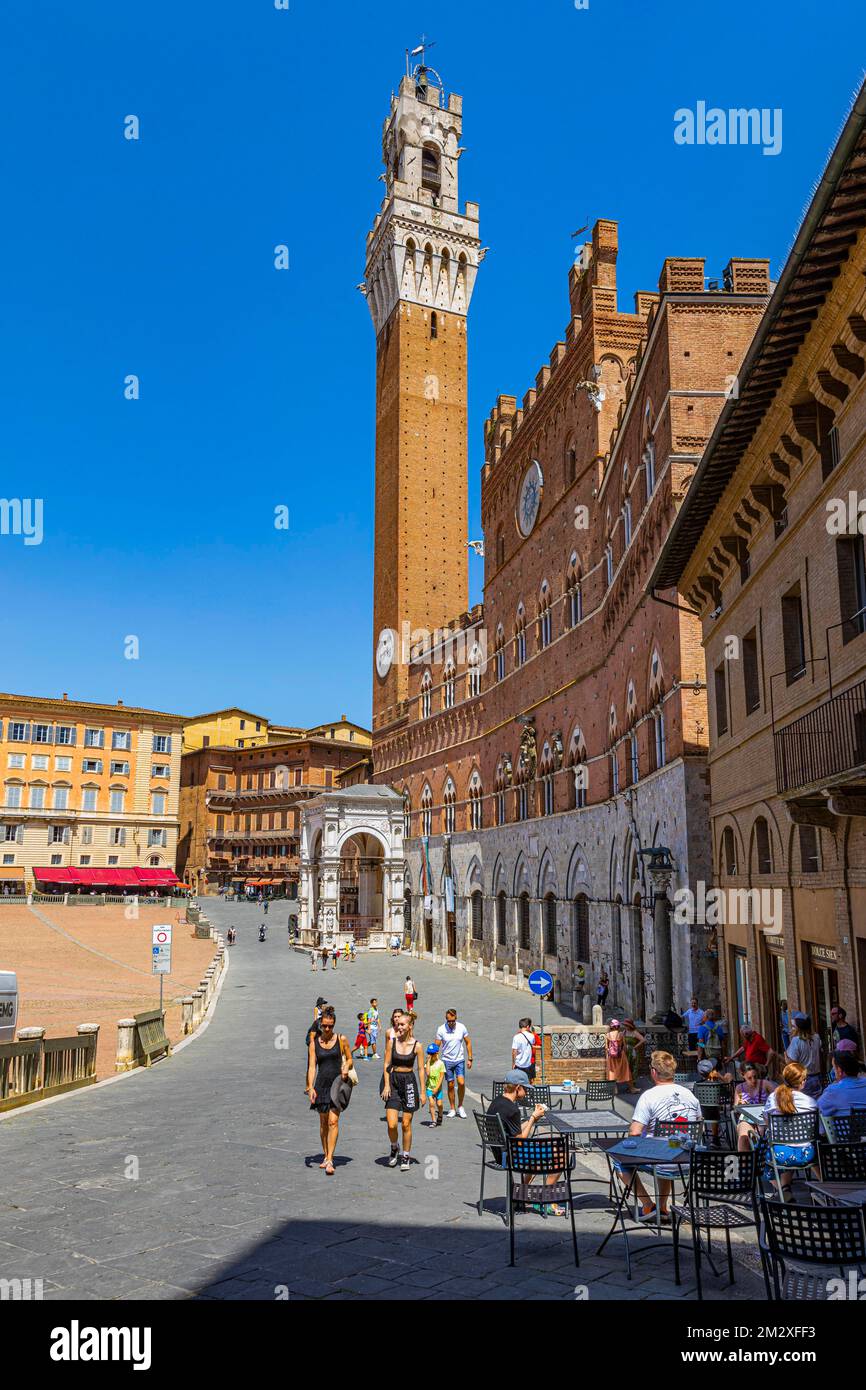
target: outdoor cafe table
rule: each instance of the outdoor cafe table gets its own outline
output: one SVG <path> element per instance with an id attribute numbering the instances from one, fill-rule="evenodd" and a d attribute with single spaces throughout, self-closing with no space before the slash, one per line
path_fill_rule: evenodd
<path id="1" fill-rule="evenodd" d="M 606 1112 L 548 1110 L 539 1123 L 546 1123 L 560 1133 L 579 1136 L 582 1131 L 621 1131 L 625 1138 L 629 1122 L 621 1116 L 610 1115 L 610 1124 Z"/>
<path id="2" fill-rule="evenodd" d="M 550 1093 L 552 1097 L 569 1097 L 572 1111 L 576 1110 L 576 1103 L 578 1098 L 584 1094 L 584 1087 L 577 1085 L 568 1087 L 561 1085 L 554 1085 L 550 1087 Z"/>
<path id="3" fill-rule="evenodd" d="M 642 1223 L 628 1215 L 628 1209 L 635 1192 L 635 1185 L 639 1170 L 655 1169 L 675 1165 L 680 1171 L 690 1163 L 690 1150 L 676 1143 L 672 1146 L 667 1139 L 648 1136 L 637 1136 L 626 1141 L 630 1147 L 626 1148 L 623 1140 L 608 1138 L 595 1140 L 593 1146 L 605 1153 L 611 1172 L 611 1190 L 614 1194 L 615 1211 L 612 1225 L 595 1254 L 600 1255 L 619 1225 L 625 1242 L 627 1278 L 631 1280 L 631 1258 L 626 1218 L 634 1228 L 648 1229 L 648 1223 Z M 631 1171 L 619 1174 L 620 1182 L 614 1181 L 614 1159 L 631 1167 Z M 657 1212 L 656 1224 L 656 1241 L 646 1243 L 648 1249 L 661 1238 L 661 1223 Z"/>
<path id="4" fill-rule="evenodd" d="M 841 1182 L 822 1182 L 810 1181 L 805 1184 L 813 1194 L 817 1194 L 824 1199 L 824 1205 L 833 1205 L 866 1207 L 866 1186 L 855 1183 Z"/>

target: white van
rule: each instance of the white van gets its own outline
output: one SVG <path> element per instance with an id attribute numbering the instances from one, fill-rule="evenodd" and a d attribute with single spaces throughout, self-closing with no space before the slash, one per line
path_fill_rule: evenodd
<path id="1" fill-rule="evenodd" d="M 14 1041 L 18 1015 L 18 995 L 17 976 L 15 972 L 0 971 L 0 1043 Z"/>

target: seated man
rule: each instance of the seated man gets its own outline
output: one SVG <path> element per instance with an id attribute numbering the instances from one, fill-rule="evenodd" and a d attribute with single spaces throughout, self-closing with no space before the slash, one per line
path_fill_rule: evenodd
<path id="1" fill-rule="evenodd" d="M 817 1102 L 818 1108 L 822 1115 L 833 1117 L 850 1114 L 852 1107 L 866 1107 L 866 1075 L 859 1075 L 860 1066 L 856 1053 L 846 1049 L 833 1053 L 833 1068 L 836 1080 L 824 1089 Z"/>
<path id="2" fill-rule="evenodd" d="M 765 1066 L 771 1049 L 769 1043 L 756 1031 L 751 1023 L 746 1022 L 742 1025 L 741 1032 L 743 1042 L 736 1052 L 731 1055 L 728 1062 L 736 1062 L 741 1056 L 744 1063 Z"/>
<path id="3" fill-rule="evenodd" d="M 530 1083 L 526 1072 L 514 1068 L 504 1075 L 504 1092 L 490 1102 L 486 1114 L 500 1116 L 506 1135 L 529 1138 L 546 1111 L 546 1106 L 537 1104 L 527 1119 L 523 1120 L 519 1102 L 526 1099 L 526 1088 Z M 492 1147 L 493 1160 L 504 1168 L 507 1164 L 505 1152 L 500 1147 Z M 551 1206 L 547 1213 L 558 1215 L 565 1214 L 565 1207 Z M 547 1183 L 552 1185 L 559 1180 L 559 1175 L 552 1174 L 547 1176 Z M 532 1182 L 532 1175 L 522 1174 L 524 1182 Z"/>
<path id="4" fill-rule="evenodd" d="M 685 1123 L 700 1121 L 702 1117 L 701 1107 L 692 1092 L 685 1087 L 674 1083 L 676 1064 L 674 1057 L 668 1052 L 656 1051 L 651 1054 L 650 1070 L 653 1086 L 641 1094 L 635 1105 L 629 1136 L 651 1135 L 656 1121 L 681 1121 Z M 656 1170 L 661 1220 L 669 1220 L 667 1206 L 672 1186 L 671 1179 L 679 1171 L 674 1167 Z M 656 1219 L 656 1207 L 638 1176 L 635 1180 L 635 1189 L 642 1203 L 641 1220 L 652 1221 Z M 628 1175 L 633 1169 L 630 1165 L 616 1163 L 616 1167 Z"/>

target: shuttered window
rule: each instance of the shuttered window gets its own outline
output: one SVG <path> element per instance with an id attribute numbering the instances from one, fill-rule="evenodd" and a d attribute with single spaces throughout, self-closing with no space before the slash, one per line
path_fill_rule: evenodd
<path id="1" fill-rule="evenodd" d="M 714 677 L 716 728 L 717 737 L 727 732 L 728 724 L 726 685 L 725 663 L 715 668 Z"/>
<path id="2" fill-rule="evenodd" d="M 862 612 L 866 604 L 866 571 L 864 567 L 863 539 L 859 536 L 845 536 L 836 541 L 837 568 L 842 639 L 847 644 L 866 629 L 866 613 Z"/>
<path id="3" fill-rule="evenodd" d="M 748 715 L 760 707 L 760 690 L 758 666 L 758 645 L 756 633 L 754 629 L 743 638 L 742 651 L 745 708 Z"/>

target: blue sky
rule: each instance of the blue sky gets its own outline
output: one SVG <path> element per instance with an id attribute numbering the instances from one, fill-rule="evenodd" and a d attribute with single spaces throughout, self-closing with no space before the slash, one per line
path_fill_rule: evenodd
<path id="1" fill-rule="evenodd" d="M 0 535 L 0 688 L 195 712 L 237 703 L 280 722 L 314 724 L 342 714 L 368 723 L 371 703 L 374 372 L 374 332 L 361 294 L 365 236 L 380 199 L 380 129 L 406 50 L 424 30 L 437 41 L 429 59 L 465 101 L 461 197 L 480 202 L 485 258 L 470 313 L 470 534 L 477 535 L 482 421 L 500 390 L 523 396 L 565 326 L 572 231 L 602 215 L 620 221 L 619 306 L 630 310 L 634 290 L 654 288 L 665 255 L 705 255 L 712 276 L 734 255 L 768 256 L 775 277 L 862 72 L 862 53 L 837 37 L 861 32 L 862 0 L 836 0 L 830 26 L 812 2 L 676 5 L 665 0 L 593 0 L 581 11 L 569 0 L 502 0 L 456 7 L 388 0 L 377 4 L 292 0 L 287 13 L 268 0 L 151 0 L 145 5 L 6 0 L 0 25 L 3 249 L 0 497 L 44 498 L 44 543 Z M 783 150 L 770 158 L 754 147 L 683 147 L 673 142 L 674 111 L 697 104 L 782 108 Z M 290 271 L 273 269 L 275 244 L 290 246 Z M 124 377 L 140 376 L 140 400 L 124 400 Z M 140 140 L 122 138 L 126 115 L 140 117 Z M 289 530 L 273 528 L 276 505 L 289 506 Z M 139 638 L 139 660 L 123 657 L 128 634 Z M 473 599 L 480 597 L 481 562 L 472 557 Z"/>

